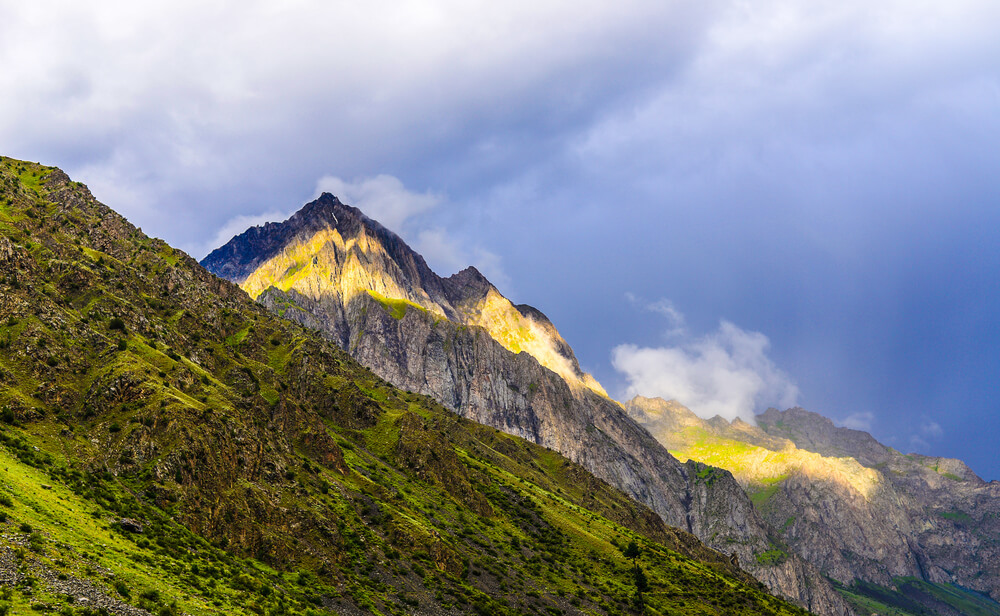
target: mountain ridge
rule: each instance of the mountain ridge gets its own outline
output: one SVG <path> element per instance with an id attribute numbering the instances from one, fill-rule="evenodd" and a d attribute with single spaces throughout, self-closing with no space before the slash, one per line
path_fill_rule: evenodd
<path id="1" fill-rule="evenodd" d="M 960 460 L 903 454 L 880 443 L 866 432 L 836 426 L 827 418 L 800 408 L 784 410 L 769 409 L 756 417 L 758 425 L 702 420 L 677 402 L 637 397 L 627 404 L 630 414 L 650 430 L 674 455 L 727 468 L 747 490 L 758 509 L 791 548 L 842 584 L 869 583 L 891 588 L 898 579 L 913 578 L 936 584 L 956 584 L 1000 599 L 1000 523 L 1000 481 L 985 482 Z"/>
<path id="2" fill-rule="evenodd" d="M 765 593 L 746 574 L 688 534 L 668 527 L 655 514 L 555 452 L 456 416 L 428 398 L 393 388 L 322 337 L 268 312 L 235 286 L 208 273 L 184 253 L 142 233 L 59 170 L 0 157 L 0 454 L 0 581 L 0 610 L 16 613 L 211 614 L 427 614 L 622 613 L 632 609 L 637 585 L 622 547 L 636 541 L 651 590 L 643 601 L 663 614 L 702 610 L 797 615 L 801 610 Z"/>
<path id="3" fill-rule="evenodd" d="M 740 563 L 769 585 L 821 613 L 842 614 L 846 609 L 826 580 L 804 562 L 791 555 L 769 560 L 761 555 L 774 550 L 773 537 L 729 473 L 678 463 L 644 430 L 626 416 L 621 405 L 611 399 L 594 379 L 583 373 L 569 345 L 542 313 L 528 306 L 514 306 L 473 267 L 445 279 L 408 274 L 409 264 L 425 262 L 405 245 L 381 246 L 379 224 L 359 215 L 360 224 L 293 233 L 287 229 L 303 226 L 290 218 L 286 228 L 270 227 L 278 238 L 294 238 L 264 260 L 240 235 L 202 261 L 209 269 L 223 275 L 222 259 L 235 253 L 237 264 L 258 264 L 240 286 L 270 310 L 320 331 L 386 380 L 399 387 L 429 395 L 460 415 L 557 450 L 655 510 L 669 524 L 689 530 L 717 549 L 737 555 Z"/>

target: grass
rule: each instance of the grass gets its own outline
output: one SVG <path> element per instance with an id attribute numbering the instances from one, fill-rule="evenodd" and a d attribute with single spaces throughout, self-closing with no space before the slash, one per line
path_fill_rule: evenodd
<path id="1" fill-rule="evenodd" d="M 801 610 L 769 595 L 725 558 L 666 526 L 650 512 L 554 452 L 460 418 L 427 398 L 393 389 L 327 341 L 263 311 L 242 294 L 218 297 L 211 277 L 156 240 L 150 240 L 69 184 L 38 180 L 37 191 L 18 190 L 4 234 L 20 247 L 31 236 L 17 286 L 0 277 L 0 290 L 14 322 L 0 325 L 14 342 L 0 352 L 4 408 L 0 418 L 0 513 L 0 547 L 18 556 L 18 571 L 39 581 L 14 588 L 7 600 L 20 614 L 43 602 L 52 612 L 76 609 L 59 591 L 58 575 L 89 580 L 101 594 L 162 614 L 316 614 L 324 605 L 335 611 L 399 616 L 416 611 L 510 615 L 576 613 L 621 615 L 632 611 L 634 582 L 620 546 L 636 540 L 651 587 L 645 598 L 652 613 L 804 614 Z M 78 222 L 57 227 L 25 213 L 40 200 L 51 200 Z M 13 166 L 6 158 L 0 166 L 0 184 L 10 183 Z M 143 534 L 124 531 L 121 519 L 140 520 Z"/>
<path id="2" fill-rule="evenodd" d="M 763 510 L 780 489 L 780 483 L 776 482 L 756 490 L 751 490 L 749 493 L 750 498 L 754 506 L 759 510 Z"/>
<path id="3" fill-rule="evenodd" d="M 2 549 L 15 551 L 19 560 L 18 570 L 22 576 L 41 577 L 44 571 L 55 572 L 67 577 L 90 579 L 108 596 L 120 596 L 113 583 L 122 584 L 135 596 L 155 592 L 160 599 L 156 603 L 164 607 L 175 601 L 183 611 L 193 614 L 223 614 L 230 608 L 220 609 L 204 598 L 192 596 L 192 586 L 175 573 L 179 564 L 186 560 L 214 562 L 211 558 L 176 558 L 159 553 L 145 538 L 138 540 L 146 546 L 139 546 L 131 536 L 117 529 L 115 512 L 109 511 L 69 489 L 58 477 L 22 462 L 6 447 L 0 447 L 0 462 L 3 494 L 10 496 L 13 506 L 6 509 L 7 517 Z M 66 604 L 67 598 L 40 587 L 30 594 L 16 593 L 13 605 L 15 614 L 28 604 Z M 17 537 L 25 525 L 30 526 L 40 538 L 38 550 L 26 551 L 17 548 Z M 203 542 L 188 536 L 201 550 L 211 552 Z M 218 594 L 225 599 L 238 599 L 222 593 Z M 9 429 L 3 436 L 11 438 Z"/>
<path id="4" fill-rule="evenodd" d="M 967 513 L 960 511 L 950 511 L 948 512 L 938 512 L 938 515 L 943 518 L 960 524 L 966 526 L 970 526 L 974 524 L 974 520 Z"/>
<path id="5" fill-rule="evenodd" d="M 399 320 L 403 319 L 408 309 L 411 308 L 416 309 L 426 314 L 427 309 L 415 303 L 405 299 L 388 298 L 374 291 L 368 290 L 368 294 L 380 304 L 394 319 Z"/>

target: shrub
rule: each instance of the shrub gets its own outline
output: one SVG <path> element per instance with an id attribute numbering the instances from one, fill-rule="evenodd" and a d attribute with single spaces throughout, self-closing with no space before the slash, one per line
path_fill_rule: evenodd
<path id="1" fill-rule="evenodd" d="M 110 320 L 109 325 L 109 329 L 112 330 L 125 331 L 125 323 L 121 318 L 115 317 Z"/>

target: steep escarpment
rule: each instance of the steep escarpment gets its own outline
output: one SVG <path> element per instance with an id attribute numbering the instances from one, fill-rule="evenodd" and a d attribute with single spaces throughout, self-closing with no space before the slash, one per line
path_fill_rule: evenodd
<path id="1" fill-rule="evenodd" d="M 706 543 L 737 558 L 740 564 L 774 589 L 803 602 L 819 613 L 841 613 L 844 607 L 820 574 L 795 557 L 768 560 L 764 555 L 775 549 L 769 530 L 733 478 L 723 471 L 708 482 L 698 475 L 703 470 L 679 464 L 581 369 L 572 351 L 549 320 L 535 308 L 513 305 L 473 267 L 443 279 L 428 273 L 425 262 L 393 234 L 328 194 L 303 208 L 303 212 L 324 211 L 323 221 L 338 221 L 322 229 L 295 217 L 272 229 L 285 245 L 262 255 L 254 249 L 264 228 L 252 229 L 211 254 L 203 263 L 216 273 L 239 272 L 241 287 L 274 312 L 319 330 L 383 378 L 401 388 L 428 395 L 460 415 L 554 449 L 651 508 L 669 524 L 695 533 Z"/>
<path id="2" fill-rule="evenodd" d="M 900 579 L 913 578 L 936 584 L 953 584 L 998 598 L 997 556 L 1000 483 L 984 483 L 961 461 L 902 454 L 877 442 L 868 433 L 836 427 L 829 419 L 800 409 L 770 410 L 757 417 L 756 427 L 741 421 L 703 420 L 676 402 L 639 397 L 627 403 L 628 412 L 680 459 L 695 460 L 730 470 L 749 493 L 757 509 L 788 548 L 843 584 L 869 583 L 885 587 L 895 586 Z"/>

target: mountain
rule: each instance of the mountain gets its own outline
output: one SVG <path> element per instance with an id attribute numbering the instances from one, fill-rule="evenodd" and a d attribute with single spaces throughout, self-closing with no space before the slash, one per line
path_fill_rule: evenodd
<path id="1" fill-rule="evenodd" d="M 628 415 L 579 365 L 571 349 L 545 315 L 530 306 L 514 305 L 473 267 L 443 279 L 432 272 L 423 259 L 391 231 L 329 194 L 323 194 L 284 222 L 253 227 L 205 257 L 202 266 L 239 284 L 251 297 L 278 314 L 319 331 L 381 377 L 400 388 L 428 395 L 459 415 L 553 449 L 654 510 L 667 524 L 686 530 L 734 559 L 769 587 L 821 614 L 843 614 L 847 607 L 817 569 L 792 554 L 774 559 L 775 537 L 731 474 L 694 463 L 681 464 Z"/>
<path id="2" fill-rule="evenodd" d="M 123 614 L 518 614 L 622 614 L 634 610 L 642 570 L 642 601 L 655 613 L 803 614 L 802 610 L 767 594 L 757 582 L 688 533 L 667 527 L 653 512 L 549 449 L 457 416 L 429 398 L 393 388 L 321 336 L 270 313 L 235 286 L 212 275 L 183 253 L 142 233 L 58 169 L 0 157 L 0 613 Z"/>
<path id="3" fill-rule="evenodd" d="M 924 582 L 934 588 L 970 590 L 1000 599 L 1000 482 L 984 482 L 960 460 L 903 454 L 878 442 L 866 432 L 837 427 L 826 417 L 797 408 L 781 411 L 771 409 L 756 417 L 756 427 L 737 419 L 731 423 L 719 417 L 704 421 L 676 402 L 637 397 L 626 405 L 630 414 L 681 460 L 695 460 L 730 470 L 748 492 L 761 515 L 780 533 L 780 540 L 793 552 L 813 563 L 839 583 L 869 592 L 873 585 L 888 587 Z M 911 603 L 931 613 L 952 614 L 940 599 L 926 589 L 912 592 Z M 980 613 L 1000 614 L 1000 604 L 985 602 L 991 609 Z"/>

